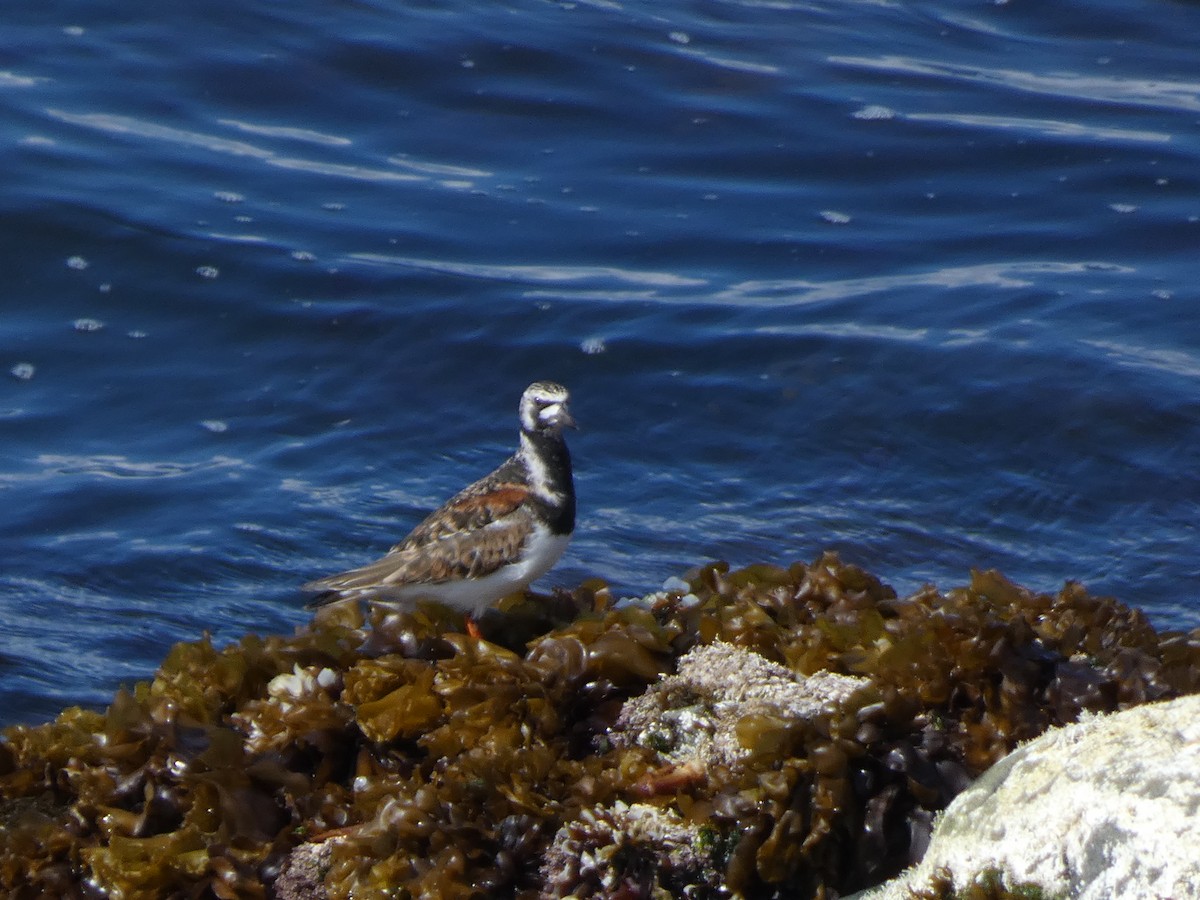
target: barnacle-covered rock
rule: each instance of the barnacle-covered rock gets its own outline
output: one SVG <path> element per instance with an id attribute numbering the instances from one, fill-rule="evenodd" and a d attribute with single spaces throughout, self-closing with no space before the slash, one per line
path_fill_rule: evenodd
<path id="1" fill-rule="evenodd" d="M 1139 612 L 1070 584 L 1055 595 L 1031 593 L 990 572 L 975 572 L 966 586 L 943 593 L 929 587 L 903 598 L 864 571 L 827 556 L 790 567 L 704 565 L 643 599 L 615 603 L 603 583 L 589 582 L 573 592 L 508 599 L 481 621 L 488 641 L 460 635 L 461 616 L 432 605 L 404 611 L 334 604 L 291 637 L 248 637 L 219 649 L 206 638 L 174 647 L 153 680 L 119 691 L 106 711 L 67 709 L 52 724 L 8 727 L 0 741 L 0 895 L 7 897 L 435 897 L 648 896 L 678 889 L 700 896 L 832 898 L 881 881 L 921 857 L 933 819 L 966 785 L 1020 743 L 1090 712 L 1107 712 L 1200 691 L 1200 632 L 1158 634 Z M 810 704 L 805 692 L 821 684 L 833 693 Z"/>
<path id="2" fill-rule="evenodd" d="M 655 751 L 667 763 L 703 771 L 718 766 L 736 768 L 751 755 L 779 756 L 789 739 L 789 731 L 820 716 L 833 715 L 846 701 L 871 686 L 868 679 L 821 671 L 805 677 L 751 652 L 717 640 L 714 644 L 698 645 L 679 658 L 677 674 L 665 676 L 645 692 L 625 703 L 608 737 L 619 745 L 637 744 Z"/>
<path id="3" fill-rule="evenodd" d="M 274 900 L 326 900 L 327 896 L 323 883 L 331 861 L 333 845 L 330 841 L 303 843 L 293 849 L 281 867 L 274 884 Z"/>
<path id="4" fill-rule="evenodd" d="M 657 900 L 685 897 L 700 900 L 729 896 L 723 887 L 715 850 L 698 825 L 684 823 L 675 812 L 639 803 L 629 805 L 619 800 L 611 806 L 585 810 L 558 830 L 543 858 L 541 870 L 543 900 L 558 900 L 565 897 L 600 900 L 624 898 L 653 898 Z"/>

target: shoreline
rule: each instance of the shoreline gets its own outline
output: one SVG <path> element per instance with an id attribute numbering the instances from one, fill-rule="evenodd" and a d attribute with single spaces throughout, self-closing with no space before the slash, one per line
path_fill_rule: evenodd
<path id="1" fill-rule="evenodd" d="M 872 575 L 829 554 L 789 567 L 703 565 L 648 597 L 616 603 L 600 581 L 550 595 L 509 598 L 481 621 L 485 640 L 468 638 L 452 612 L 429 605 L 410 612 L 332 607 L 290 636 L 248 637 L 218 650 L 206 639 L 174 646 L 154 679 L 119 691 L 105 712 L 67 708 L 51 724 L 5 728 L 0 748 L 0 886 L 11 896 L 345 897 L 394 890 L 417 896 L 595 897 L 677 895 L 701 897 L 844 896 L 890 879 L 921 857 L 937 815 L 968 785 L 1020 744 L 1087 714 L 1112 712 L 1200 691 L 1200 632 L 1157 632 L 1140 612 L 1069 582 L 1055 595 L 1026 591 L 993 572 L 973 572 L 968 585 L 941 592 L 929 586 L 902 598 Z M 777 699 L 797 692 L 821 672 L 855 681 L 855 689 L 801 713 Z M 688 654 L 720 644 L 736 650 L 720 680 L 688 674 Z M 722 687 L 754 682 L 766 686 L 754 696 L 722 693 Z M 726 749 L 716 755 L 684 740 L 700 734 Z"/>

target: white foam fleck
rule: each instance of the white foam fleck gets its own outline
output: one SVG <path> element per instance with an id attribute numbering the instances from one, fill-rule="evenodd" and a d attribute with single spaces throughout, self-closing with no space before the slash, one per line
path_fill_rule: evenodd
<path id="1" fill-rule="evenodd" d="M 832 224 L 849 224 L 852 220 L 850 215 L 834 210 L 822 210 L 820 216 L 823 220 Z"/>
<path id="2" fill-rule="evenodd" d="M 90 262 L 81 256 L 76 255 L 69 257 L 66 261 L 67 267 L 74 270 L 83 270 L 89 267 Z"/>
<path id="3" fill-rule="evenodd" d="M 74 329 L 79 332 L 95 332 L 104 328 L 104 323 L 99 320 L 91 318 L 78 318 L 73 323 Z"/>
<path id="4" fill-rule="evenodd" d="M 221 420 L 210 419 L 201 421 L 200 426 L 212 433 L 223 433 L 227 431 L 229 427 L 227 423 Z"/>
<path id="5" fill-rule="evenodd" d="M 885 106 L 872 104 L 861 108 L 857 110 L 852 114 L 854 118 L 867 121 L 886 120 L 895 118 L 896 112 L 890 108 Z"/>
<path id="6" fill-rule="evenodd" d="M 195 273 L 201 277 L 208 279 L 216 279 L 219 275 L 219 269 L 213 266 L 204 265 L 196 268 Z"/>
<path id="7" fill-rule="evenodd" d="M 19 381 L 26 381 L 32 379 L 36 371 L 35 365 L 27 362 L 19 362 L 10 369 L 10 374 Z"/>

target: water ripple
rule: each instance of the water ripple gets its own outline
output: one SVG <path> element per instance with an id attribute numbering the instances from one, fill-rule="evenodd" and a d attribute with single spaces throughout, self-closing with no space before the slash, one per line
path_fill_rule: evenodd
<path id="1" fill-rule="evenodd" d="M 372 168 L 351 164 L 329 163 L 297 158 L 282 158 L 272 156 L 266 158 L 267 164 L 283 168 L 304 171 L 309 173 L 374 182 L 419 182 L 428 180 L 411 174 Z"/>
<path id="2" fill-rule="evenodd" d="M 247 143 L 144 121 L 133 117 L 103 113 L 78 114 L 51 108 L 45 110 L 48 116 L 63 122 L 112 134 L 123 134 L 197 147 L 221 153 L 265 159 L 274 156 L 272 152 Z"/>
<path id="3" fill-rule="evenodd" d="M 369 182 L 430 182 L 424 175 L 347 163 L 335 163 L 280 155 L 273 151 L 244 141 L 233 140 L 215 135 L 157 124 L 133 117 L 106 113 L 74 113 L 49 107 L 46 115 L 63 122 L 111 134 L 126 135 L 194 147 L 218 153 L 259 159 L 272 166 L 315 174 Z M 253 125 L 235 120 L 221 119 L 222 123 L 243 131 L 269 137 L 306 140 L 327 145 L 344 146 L 350 141 L 307 129 Z M 459 181 L 440 181 L 441 187 L 464 188 L 472 185 Z M 419 164 L 407 162 L 402 167 L 417 171 Z M 453 175 L 462 173 L 448 167 Z"/>
<path id="4" fill-rule="evenodd" d="M 779 66 L 748 61 L 715 54 L 711 52 L 693 48 L 677 49 L 677 54 L 723 69 L 751 74 L 776 75 L 782 71 Z"/>
<path id="5" fill-rule="evenodd" d="M 901 56 L 864 57 L 863 56 L 828 56 L 829 63 L 861 69 L 882 71 L 890 73 L 929 76 L 961 82 L 974 82 L 1005 87 L 1025 92 L 1113 104 L 1128 104 L 1193 112 L 1200 111 L 1200 82 L 1176 81 L 1171 80 L 1104 77 L 1073 74 L 1042 74 L 1014 69 L 992 68 L 937 62 Z"/>
<path id="6" fill-rule="evenodd" d="M 1152 348 L 1111 341 L 1091 340 L 1083 340 L 1082 343 L 1101 351 L 1119 365 L 1131 368 L 1146 369 L 1193 378 L 1200 378 L 1200 360 L 1192 353 L 1164 348 Z"/>
<path id="7" fill-rule="evenodd" d="M 0 88 L 7 88 L 11 87 L 18 88 L 32 87 L 48 79 L 32 76 L 24 76 L 15 74 L 9 71 L 0 71 Z"/>
<path id="8" fill-rule="evenodd" d="M 238 468 L 245 468 L 243 460 L 220 455 L 192 463 L 172 461 L 135 461 L 125 456 L 108 454 L 94 455 L 41 454 L 34 459 L 35 463 L 43 468 L 38 472 L 21 475 L 6 473 L 0 476 L 0 482 L 35 479 L 65 475 L 85 475 L 103 478 L 122 479 L 171 478 L 189 475 L 198 471 Z"/>
<path id="9" fill-rule="evenodd" d="M 1056 137 L 1092 139 L 1106 141 L 1112 140 L 1151 143 L 1164 143 L 1173 140 L 1169 133 L 1086 125 L 1080 123 L 1048 119 L 970 114 L 950 114 L 914 113 L 903 117 L 908 120 L 936 122 L 1000 130 L 1014 130 Z"/>
<path id="10" fill-rule="evenodd" d="M 462 178 L 481 178 L 492 177 L 493 173 L 489 171 L 441 163 L 436 163 L 414 160 L 404 156 L 392 156 L 387 159 L 389 164 L 423 174 L 442 176 L 452 176 Z"/>
<path id="11" fill-rule="evenodd" d="M 665 287 L 689 287 L 706 285 L 706 280 L 662 272 L 630 270 L 607 266 L 506 265 L 471 263 L 455 261 L 423 259 L 367 253 L 352 253 L 348 258 L 357 262 L 378 265 L 398 266 L 439 273 L 506 282 L 551 283 L 572 283 L 582 281 L 616 282 Z"/>
<path id="12" fill-rule="evenodd" d="M 350 139 L 310 129 L 285 126 L 264 125 L 233 119 L 222 118 L 218 120 L 219 124 L 225 125 L 247 133 L 256 134 L 270 137 L 301 141 L 326 146 L 347 146 L 353 143 Z"/>
<path id="13" fill-rule="evenodd" d="M 753 280 L 736 283 L 714 295 L 715 301 L 766 306 L 812 303 L 871 295 L 902 288 L 931 287 L 950 289 L 983 286 L 1006 288 L 1023 288 L 1037 283 L 1038 275 L 1078 275 L 1102 270 L 1118 274 L 1133 273 L 1133 268 L 1106 263 L 1092 262 L 1045 262 L 994 263 L 937 269 L 924 272 L 826 281 L 822 282 L 797 279 Z"/>

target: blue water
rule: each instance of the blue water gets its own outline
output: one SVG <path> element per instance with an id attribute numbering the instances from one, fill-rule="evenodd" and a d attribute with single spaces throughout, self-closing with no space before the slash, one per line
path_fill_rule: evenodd
<path id="1" fill-rule="evenodd" d="M 1180 3 L 875 2 L 760 0 L 429 3 L 212 0 L 203 4 L 34 3 L 5 13 L 0 71 L 0 616 L 0 722 L 45 720 L 66 703 L 104 704 L 117 685 L 148 677 L 173 641 L 289 631 L 306 620 L 298 583 L 375 558 L 433 505 L 510 452 L 520 389 L 538 377 L 569 384 L 583 430 L 571 436 L 582 515 L 574 544 L 544 586 L 603 576 L 622 594 L 644 593 L 705 559 L 790 562 L 832 548 L 905 591 L 931 580 L 946 588 L 989 566 L 1042 591 L 1072 579 L 1141 607 L 1164 629 L 1200 626 L 1200 305 L 1200 6 Z"/>

